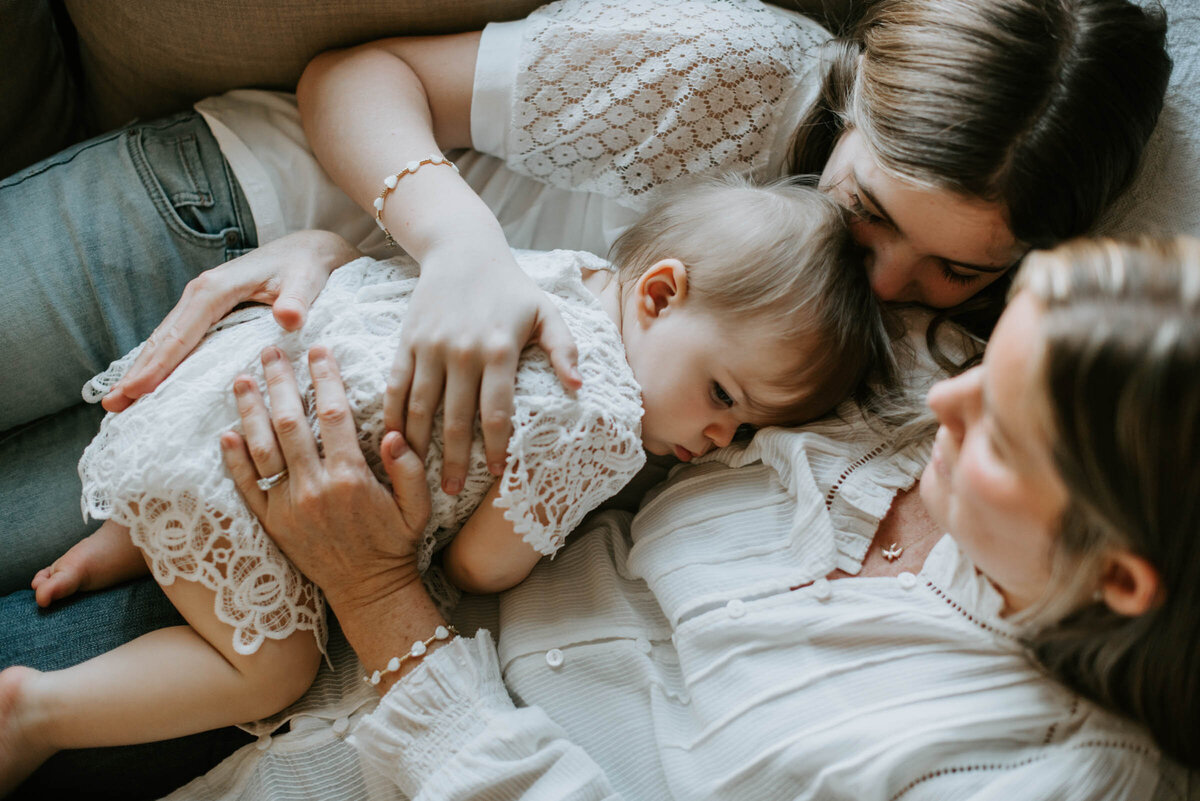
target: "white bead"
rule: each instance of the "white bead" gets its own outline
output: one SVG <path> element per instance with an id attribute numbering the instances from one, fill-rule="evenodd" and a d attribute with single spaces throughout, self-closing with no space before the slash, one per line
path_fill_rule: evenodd
<path id="1" fill-rule="evenodd" d="M 382 211 L 384 204 L 384 199 L 378 196 L 373 203 L 374 208 L 378 211 Z"/>
<path id="2" fill-rule="evenodd" d="M 424 643 L 425 642 L 417 641 L 413 643 L 410 652 L 413 657 L 419 657 L 425 654 L 427 649 Z"/>
<path id="3" fill-rule="evenodd" d="M 396 175 L 388 175 L 384 180 L 385 186 L 389 189 L 394 189 L 397 184 L 397 180 L 398 180 Z"/>
<path id="4" fill-rule="evenodd" d="M 400 659 L 397 657 L 392 657 L 387 664 L 387 672 L 394 672 L 400 669 Z"/>
<path id="5" fill-rule="evenodd" d="M 373 685 L 378 685 L 380 681 L 381 675 L 379 671 L 374 671 L 369 682 Z"/>
<path id="6" fill-rule="evenodd" d="M 411 173 L 417 171 L 421 165 L 419 161 L 411 161 L 406 164 L 405 170 Z"/>
<path id="7" fill-rule="evenodd" d="M 436 640 L 444 640 L 449 637 L 449 633 L 447 629 L 443 626 L 438 626 L 435 630 L 434 636 Z"/>

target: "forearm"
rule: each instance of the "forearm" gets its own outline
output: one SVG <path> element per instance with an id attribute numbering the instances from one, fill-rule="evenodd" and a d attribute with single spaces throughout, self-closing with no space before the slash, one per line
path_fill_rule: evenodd
<path id="1" fill-rule="evenodd" d="M 306 69 L 297 90 L 303 124 L 317 158 L 337 184 L 368 213 L 375 215 L 374 202 L 382 190 L 384 177 L 398 172 L 408 163 L 448 149 L 469 146 L 470 96 L 478 34 L 422 39 L 396 39 L 318 56 Z M 439 244 L 467 235 L 504 245 L 503 235 L 493 214 L 454 170 L 440 166 L 427 166 L 403 178 L 386 200 L 383 219 L 395 240 L 418 261 Z"/>

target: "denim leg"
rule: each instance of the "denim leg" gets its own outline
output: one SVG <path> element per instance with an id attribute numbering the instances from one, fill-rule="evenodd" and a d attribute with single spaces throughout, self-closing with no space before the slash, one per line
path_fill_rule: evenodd
<path id="1" fill-rule="evenodd" d="M 96 526 L 82 523 L 76 462 L 97 430 L 101 413 L 81 409 L 82 383 L 144 339 L 174 305 L 190 278 L 256 246 L 257 238 L 248 205 L 204 120 L 192 111 L 164 119 L 135 125 L 86 141 L 0 181 L 0 425 L 0 555 L 0 594 L 27 587 L 31 575 Z"/>
<path id="2" fill-rule="evenodd" d="M 138 124 L 82 143 L 0 181 L 0 372 L 7 390 L 0 394 L 0 432 L 79 403 L 82 383 L 144 339 L 171 309 L 190 278 L 255 246 L 256 238 L 246 202 L 206 124 L 195 112 L 187 112 L 160 121 Z"/>
<path id="3" fill-rule="evenodd" d="M 0 599 L 0 668 L 19 663 L 43 670 L 61 669 L 96 656 L 152 630 L 185 622 L 152 579 L 146 578 L 94 593 L 82 593 L 43 610 L 37 607 L 31 591 L 15 592 Z M 201 774 L 253 738 L 234 727 L 161 742 L 130 746 L 62 751 L 46 763 L 17 790 L 12 799 L 49 799 L 53 798 L 126 799 L 159 798 Z"/>

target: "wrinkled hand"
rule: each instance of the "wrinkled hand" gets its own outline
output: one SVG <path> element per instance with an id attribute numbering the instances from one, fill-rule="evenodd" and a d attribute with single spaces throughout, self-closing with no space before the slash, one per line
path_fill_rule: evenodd
<path id="1" fill-rule="evenodd" d="M 431 251 L 422 260 L 421 276 L 402 328 L 401 344 L 389 379 L 384 411 L 387 428 L 402 431 L 414 450 L 424 459 L 430 442 L 433 420 L 439 401 L 444 401 L 442 488 L 451 495 L 461 490 L 466 476 L 477 408 L 480 416 L 488 469 L 495 475 L 502 473 L 511 427 L 515 378 L 520 353 L 528 343 L 545 349 L 560 380 L 568 390 L 581 386 L 575 342 L 552 300 L 516 264 L 507 248 L 497 255 L 466 243 L 456 243 L 455 247 Z"/>
<path id="2" fill-rule="evenodd" d="M 148 339 L 144 348 L 126 374 L 101 402 L 108 412 L 120 412 L 159 385 L 182 361 L 200 341 L 208 329 L 241 302 L 252 301 L 272 305 L 275 319 L 285 330 L 294 331 L 302 327 L 309 307 L 326 282 L 331 271 L 360 254 L 338 235 L 322 231 L 301 231 L 286 236 L 201 274 L 188 283 L 179 301 Z"/>
<path id="3" fill-rule="evenodd" d="M 383 462 L 395 488 L 391 492 L 376 479 L 363 457 L 337 364 L 326 348 L 317 346 L 308 355 L 325 455 L 319 455 L 291 367 L 276 347 L 263 350 L 263 363 L 271 409 L 269 414 L 253 379 L 243 375 L 234 381 L 234 390 L 245 437 L 229 431 L 220 438 L 225 464 L 247 504 L 288 558 L 324 591 L 335 611 L 347 607 L 365 607 L 418 579 L 415 550 L 431 511 L 423 464 L 398 432 L 389 432 L 382 442 Z M 287 478 L 265 492 L 256 485 L 259 477 L 273 476 L 287 468 Z"/>

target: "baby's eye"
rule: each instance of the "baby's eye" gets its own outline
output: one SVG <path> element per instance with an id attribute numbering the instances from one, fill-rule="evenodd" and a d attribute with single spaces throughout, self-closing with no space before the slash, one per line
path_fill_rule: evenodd
<path id="1" fill-rule="evenodd" d="M 730 395 L 726 392 L 720 384 L 714 381 L 712 385 L 711 395 L 713 400 L 719 405 L 727 408 L 733 405 L 733 400 Z"/>

